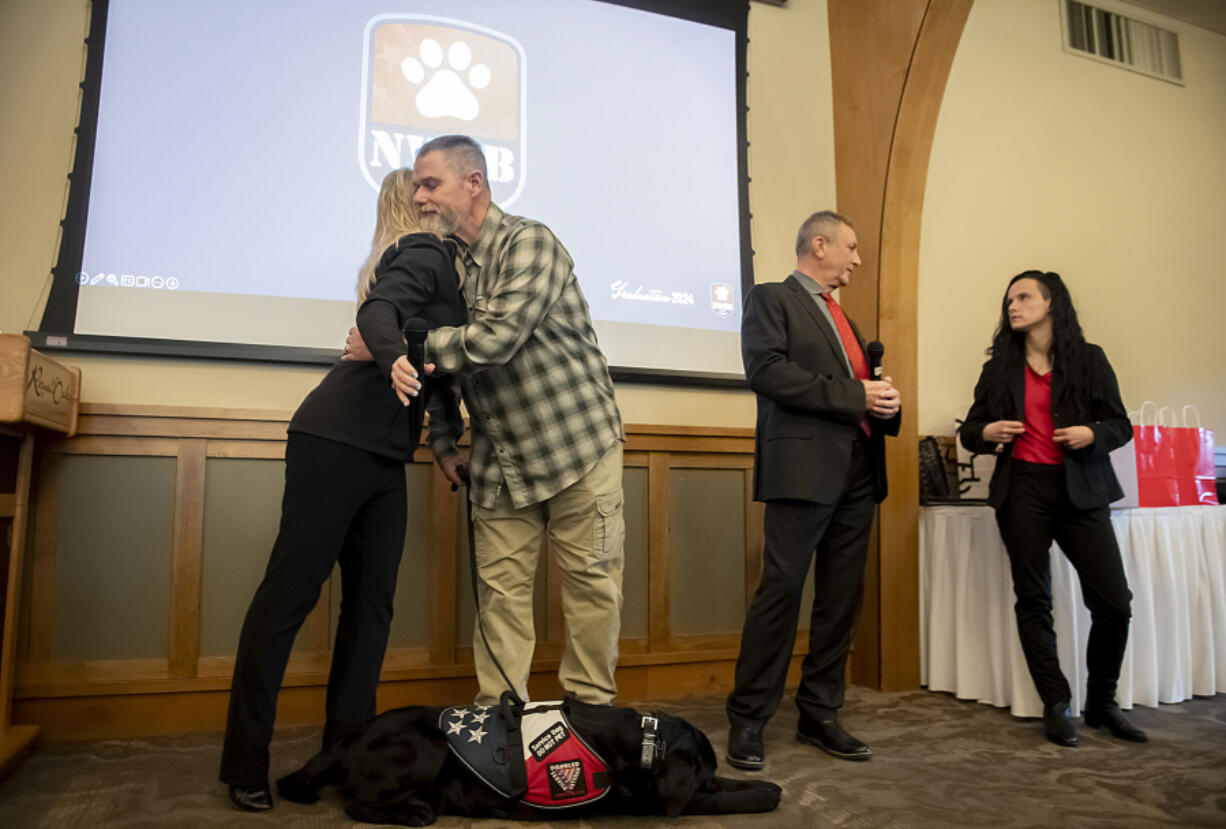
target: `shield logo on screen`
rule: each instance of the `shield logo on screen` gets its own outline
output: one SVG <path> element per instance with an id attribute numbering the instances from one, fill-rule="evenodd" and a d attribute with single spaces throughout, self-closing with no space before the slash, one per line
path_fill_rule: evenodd
<path id="1" fill-rule="evenodd" d="M 523 190 L 526 170 L 524 54 L 519 44 L 509 36 L 466 21 L 419 15 L 380 15 L 366 23 L 359 144 L 361 173 L 376 191 L 389 170 L 411 165 L 419 148 L 429 139 L 446 134 L 465 134 L 475 139 L 484 149 L 493 200 L 504 208 L 512 204 Z"/>
<path id="2" fill-rule="evenodd" d="M 711 309 L 719 318 L 725 318 L 734 312 L 733 299 L 734 295 L 733 286 L 723 283 L 711 283 L 710 290 Z"/>

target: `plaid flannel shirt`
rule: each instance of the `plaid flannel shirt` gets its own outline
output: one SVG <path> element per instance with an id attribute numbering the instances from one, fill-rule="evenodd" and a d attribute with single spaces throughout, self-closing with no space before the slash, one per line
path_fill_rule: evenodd
<path id="1" fill-rule="evenodd" d="M 624 431 L 607 365 L 596 338 L 587 303 L 574 273 L 572 258 L 548 228 L 538 222 L 507 214 L 492 203 L 475 242 L 460 251 L 464 270 L 462 289 L 470 314 L 466 326 L 434 329 L 426 340 L 426 359 L 440 371 L 459 375 L 471 425 L 470 490 L 474 503 L 492 509 L 504 484 L 517 509 L 546 500 L 583 477 L 615 442 L 624 440 Z M 429 439 L 437 458 L 456 452 L 453 431 L 441 429 Z"/>

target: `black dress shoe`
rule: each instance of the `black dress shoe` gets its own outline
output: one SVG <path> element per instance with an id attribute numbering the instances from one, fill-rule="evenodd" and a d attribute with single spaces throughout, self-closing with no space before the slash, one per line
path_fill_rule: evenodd
<path id="1" fill-rule="evenodd" d="M 1087 706 L 1083 711 L 1083 720 L 1087 727 L 1097 729 L 1101 726 L 1105 726 L 1110 733 L 1117 738 L 1135 742 L 1148 742 L 1147 734 L 1139 728 L 1133 725 L 1125 718 L 1118 704 L 1113 703 L 1107 706 L 1095 707 Z"/>
<path id="2" fill-rule="evenodd" d="M 827 753 L 838 758 L 853 761 L 866 761 L 871 759 L 872 753 L 867 745 L 847 733 L 836 720 L 809 721 L 801 720 L 798 724 L 796 735 L 797 741 L 818 747 Z"/>
<path id="3" fill-rule="evenodd" d="M 761 770 L 765 764 L 762 730 L 761 726 L 734 726 L 730 727 L 727 755 L 727 760 L 734 767 L 747 770 Z"/>
<path id="4" fill-rule="evenodd" d="M 1071 715 L 1068 702 L 1064 702 L 1051 705 L 1044 705 L 1043 714 L 1043 723 L 1046 736 L 1051 742 L 1067 747 L 1075 747 L 1078 742 L 1077 731 Z"/>
<path id="5" fill-rule="evenodd" d="M 269 784 L 264 784 L 253 786 L 229 786 L 229 797 L 234 806 L 241 810 L 252 812 L 259 812 L 271 810 L 274 806 Z"/>

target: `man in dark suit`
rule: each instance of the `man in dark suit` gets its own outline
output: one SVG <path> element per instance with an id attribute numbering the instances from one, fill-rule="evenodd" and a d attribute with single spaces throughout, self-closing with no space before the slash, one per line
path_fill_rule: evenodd
<path id="1" fill-rule="evenodd" d="M 815 592 L 807 654 L 796 699 L 800 713 L 796 738 L 845 760 L 868 760 L 871 750 L 842 729 L 837 718 L 844 696 L 845 663 L 861 607 L 864 569 L 875 506 L 886 496 L 883 437 L 898 433 L 900 397 L 889 378 L 870 380 L 863 340 L 830 294 L 847 283 L 860 261 L 853 223 L 838 213 L 823 210 L 806 219 L 797 236 L 797 268 L 784 282 L 756 285 L 746 297 L 742 329 L 742 353 L 748 383 L 757 396 L 754 499 L 765 502 L 763 572 L 744 624 L 733 690 L 726 703 L 731 727 L 727 759 L 735 767 L 760 770 L 765 764 L 762 730 L 781 700 L 796 631 L 804 578 L 813 560 Z"/>

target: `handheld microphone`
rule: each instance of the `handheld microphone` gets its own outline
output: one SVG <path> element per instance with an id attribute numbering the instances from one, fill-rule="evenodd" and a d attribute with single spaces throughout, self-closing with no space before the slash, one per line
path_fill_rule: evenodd
<path id="1" fill-rule="evenodd" d="M 411 399 L 408 414 L 408 435 L 411 460 L 420 442 L 420 437 L 424 421 L 424 404 L 426 392 L 425 384 L 424 351 L 424 344 L 429 330 L 426 321 L 415 317 L 407 320 L 402 328 L 406 344 L 406 357 L 417 373 L 422 385 L 421 394 Z"/>
<path id="2" fill-rule="evenodd" d="M 406 356 L 412 366 L 417 370 L 419 379 L 424 382 L 424 343 L 429 331 L 427 323 L 418 317 L 414 317 L 407 320 L 403 327 L 403 333 L 406 343 Z"/>
<path id="3" fill-rule="evenodd" d="M 884 347 L 881 342 L 874 340 L 867 344 L 866 349 L 869 366 L 869 375 L 871 380 L 881 380 L 883 376 L 882 360 L 884 351 Z"/>

